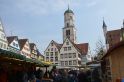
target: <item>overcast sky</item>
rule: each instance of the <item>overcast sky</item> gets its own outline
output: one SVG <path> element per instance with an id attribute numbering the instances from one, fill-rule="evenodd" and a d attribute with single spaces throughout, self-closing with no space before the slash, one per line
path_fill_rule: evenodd
<path id="1" fill-rule="evenodd" d="M 92 51 L 94 50 L 96 46 L 96 42 L 100 39 L 104 41 L 102 27 L 103 16 L 108 28 L 108 30 L 117 29 L 121 28 L 123 19 L 124 17 L 124 0 L 69 0 L 71 1 L 67 0 L 0 0 L 0 16 L 2 20 L 7 36 L 14 35 L 19 36 L 19 38 L 27 38 L 32 42 L 36 43 L 40 51 L 43 53 L 43 52 L 48 45 L 51 40 L 54 40 L 59 43 L 62 43 L 62 29 L 64 26 L 64 13 L 68 6 L 68 2 L 70 5 L 70 9 L 72 9 L 75 15 L 75 25 L 77 29 L 77 41 L 80 43 L 84 43 L 88 42 L 90 45 Z"/>

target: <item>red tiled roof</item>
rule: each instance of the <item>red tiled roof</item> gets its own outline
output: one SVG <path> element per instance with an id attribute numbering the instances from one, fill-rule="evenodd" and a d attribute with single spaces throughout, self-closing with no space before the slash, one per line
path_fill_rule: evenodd
<path id="1" fill-rule="evenodd" d="M 18 37 L 16 36 L 9 36 L 7 37 L 8 43 L 9 45 L 16 37 L 18 40 Z"/>
<path id="2" fill-rule="evenodd" d="M 88 46 L 89 44 L 88 43 L 84 43 L 76 44 L 69 39 L 70 41 L 79 52 L 83 55 L 87 55 L 88 51 Z"/>
<path id="3" fill-rule="evenodd" d="M 21 51 L 27 41 L 29 40 L 27 39 L 19 39 L 19 43 L 20 49 Z"/>
<path id="4" fill-rule="evenodd" d="M 83 43 L 79 44 L 76 44 L 76 45 L 80 51 L 81 53 L 86 55 L 88 52 L 88 43 Z"/>
<path id="5" fill-rule="evenodd" d="M 120 42 L 121 33 L 121 29 L 116 29 L 118 30 L 112 30 L 107 32 L 107 40 L 109 44 L 109 47 L 111 47 L 116 44 Z"/>

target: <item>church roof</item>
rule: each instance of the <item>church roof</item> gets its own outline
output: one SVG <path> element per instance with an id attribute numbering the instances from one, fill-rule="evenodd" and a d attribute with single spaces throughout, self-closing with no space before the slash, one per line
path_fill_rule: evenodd
<path id="1" fill-rule="evenodd" d="M 103 27 L 107 27 L 107 24 L 106 26 L 104 19 L 103 21 Z"/>
<path id="2" fill-rule="evenodd" d="M 70 8 L 69 10 L 69 6 L 68 8 L 65 12 L 64 14 L 69 13 L 73 13 L 74 14 L 72 10 Z"/>

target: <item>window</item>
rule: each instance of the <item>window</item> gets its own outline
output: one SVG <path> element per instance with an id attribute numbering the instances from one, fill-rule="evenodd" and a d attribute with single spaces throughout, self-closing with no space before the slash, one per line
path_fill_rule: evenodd
<path id="1" fill-rule="evenodd" d="M 14 41 L 13 44 L 14 47 L 16 45 Z"/>
<path id="2" fill-rule="evenodd" d="M 76 58 L 76 53 L 73 53 L 73 58 Z"/>
<path id="3" fill-rule="evenodd" d="M 58 52 L 55 52 L 55 56 L 58 57 Z"/>
<path id="4" fill-rule="evenodd" d="M 68 50 L 71 50 L 71 47 L 68 47 Z"/>
<path id="5" fill-rule="evenodd" d="M 78 57 L 81 58 L 81 54 L 78 54 Z"/>
<path id="6" fill-rule="evenodd" d="M 65 66 L 69 65 L 68 64 L 68 61 L 65 61 Z"/>
<path id="7" fill-rule="evenodd" d="M 4 39 L 5 39 L 5 35 L 3 34 L 1 34 L 1 38 Z"/>
<path id="8" fill-rule="evenodd" d="M 49 56 L 49 52 L 46 52 L 46 56 Z"/>
<path id="9" fill-rule="evenodd" d="M 55 57 L 55 61 L 58 61 L 58 57 Z"/>
<path id="10" fill-rule="evenodd" d="M 46 57 L 46 61 L 49 61 L 49 57 Z"/>
<path id="11" fill-rule="evenodd" d="M 76 65 L 77 63 L 77 61 L 75 60 L 73 60 L 73 65 Z"/>
<path id="12" fill-rule="evenodd" d="M 67 53 L 64 54 L 65 57 L 63 58 L 67 58 Z"/>
<path id="13" fill-rule="evenodd" d="M 69 54 L 69 58 L 72 58 L 72 54 L 70 52 Z"/>
<path id="14" fill-rule="evenodd" d="M 50 51 L 50 49 L 47 50 Z"/>
<path id="15" fill-rule="evenodd" d="M 60 59 L 63 59 L 63 54 L 60 54 Z"/>
<path id="16" fill-rule="evenodd" d="M 67 23 L 67 27 L 69 27 L 69 23 Z"/>
<path id="17" fill-rule="evenodd" d="M 69 42 L 66 42 L 66 45 L 69 45 Z"/>
<path id="18" fill-rule="evenodd" d="M 53 56 L 53 52 L 51 52 L 51 56 Z"/>
<path id="19" fill-rule="evenodd" d="M 67 51 L 67 47 L 64 47 L 64 51 Z"/>
<path id="20" fill-rule="evenodd" d="M 51 48 L 51 51 L 53 51 L 53 48 Z"/>
<path id="21" fill-rule="evenodd" d="M 50 61 L 53 62 L 53 57 L 51 57 Z"/>
<path id="22" fill-rule="evenodd" d="M 70 35 L 70 30 L 66 30 L 66 36 Z"/>
<path id="23" fill-rule="evenodd" d="M 46 59 L 49 59 L 49 57 L 46 57 Z"/>
<path id="24" fill-rule="evenodd" d="M 64 66 L 64 61 L 61 61 L 61 66 Z"/>
<path id="25" fill-rule="evenodd" d="M 18 44 L 14 45 L 17 47 L 18 47 Z"/>
<path id="26" fill-rule="evenodd" d="M 72 61 L 69 61 L 69 65 L 72 65 Z"/>
<path id="27" fill-rule="evenodd" d="M 56 47 L 55 50 L 56 52 Z"/>

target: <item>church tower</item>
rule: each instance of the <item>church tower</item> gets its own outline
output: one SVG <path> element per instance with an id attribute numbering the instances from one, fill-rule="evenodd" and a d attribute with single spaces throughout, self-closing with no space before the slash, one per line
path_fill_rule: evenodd
<path id="1" fill-rule="evenodd" d="M 103 18 L 103 27 L 102 25 L 104 35 L 106 47 L 107 51 L 109 49 L 109 45 L 107 35 L 107 24 L 106 26 L 105 22 Z"/>
<path id="2" fill-rule="evenodd" d="M 76 31 L 74 21 L 74 15 L 73 11 L 69 9 L 69 6 L 68 9 L 65 11 L 64 16 L 64 22 L 63 35 L 63 43 L 67 37 L 68 38 L 73 42 L 76 43 Z"/>

